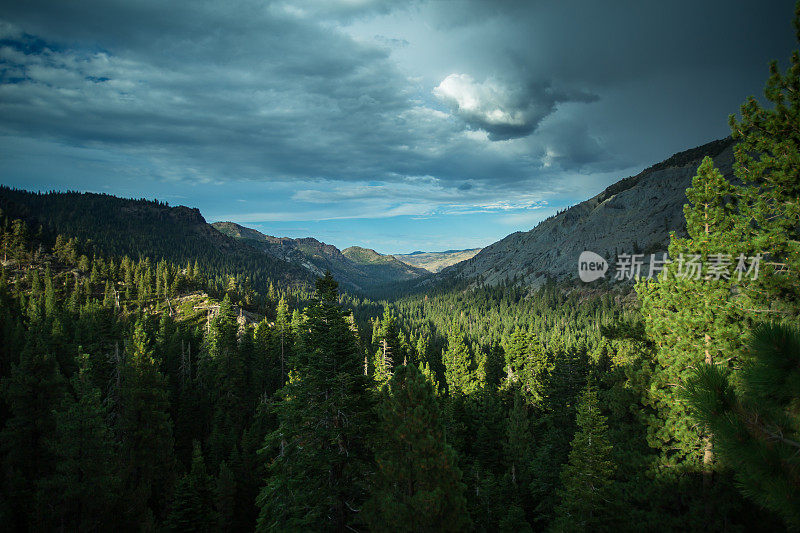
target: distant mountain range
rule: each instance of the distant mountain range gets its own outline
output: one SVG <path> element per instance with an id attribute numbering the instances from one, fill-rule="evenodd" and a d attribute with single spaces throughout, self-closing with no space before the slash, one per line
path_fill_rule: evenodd
<path id="1" fill-rule="evenodd" d="M 182 265 L 200 259 L 211 273 L 222 277 L 240 274 L 247 276 L 258 286 L 270 280 L 277 280 L 292 284 L 309 284 L 328 269 L 345 288 L 368 292 L 381 287 L 388 289 L 395 285 L 432 276 L 432 272 L 408 262 L 361 247 L 352 247 L 342 250 L 311 237 L 298 239 L 272 237 L 231 222 L 207 223 L 198 209 L 182 206 L 172 207 L 163 202 L 141 199 L 124 199 L 105 194 L 69 192 L 36 193 L 0 186 L 0 211 L 11 218 L 21 218 L 27 222 L 33 232 L 39 231 L 79 238 L 95 250 L 114 255 L 127 255 L 133 258 L 148 257 L 153 261 L 165 259 Z M 452 263 L 458 252 L 450 251 L 441 254 Z"/>
<path id="2" fill-rule="evenodd" d="M 481 251 L 481 247 L 472 249 L 460 250 L 449 250 L 441 252 L 428 252 L 416 251 L 409 254 L 394 254 L 395 258 L 407 264 L 422 268 L 434 273 L 438 272 L 447 267 L 471 258 Z"/>
<path id="3" fill-rule="evenodd" d="M 733 140 L 726 138 L 678 153 L 636 175 L 621 180 L 595 196 L 543 221 L 530 231 L 514 233 L 483 249 L 472 258 L 442 270 L 440 275 L 493 284 L 516 280 L 524 284 L 536 286 L 548 278 L 563 279 L 577 279 L 578 257 L 583 250 L 593 251 L 606 259 L 611 265 L 607 278 L 612 278 L 617 254 L 666 252 L 670 231 L 685 236 L 683 207 L 687 202 L 685 193 L 703 157 L 711 156 L 720 170 L 728 177 L 732 176 Z"/>
<path id="4" fill-rule="evenodd" d="M 371 249 L 356 247 L 352 247 L 342 250 L 309 237 L 297 239 L 273 237 L 232 222 L 215 222 L 211 226 L 224 235 L 231 237 L 273 257 L 292 264 L 299 265 L 315 276 L 320 276 L 328 269 L 340 283 L 358 290 L 366 290 L 383 285 L 407 281 L 429 275 L 430 271 L 402 262 L 390 255 L 383 255 Z"/>
<path id="5" fill-rule="evenodd" d="M 307 284 L 328 270 L 347 288 L 368 292 L 380 288 L 429 287 L 438 281 L 457 277 L 468 281 L 495 284 L 514 280 L 534 287 L 549 278 L 576 279 L 578 255 L 586 249 L 597 253 L 613 265 L 618 253 L 648 253 L 665 251 L 671 230 L 685 235 L 683 205 L 687 202 L 685 192 L 703 156 L 710 155 L 724 174 L 732 176 L 733 141 L 728 138 L 682 152 L 612 185 L 598 195 L 545 220 L 528 232 L 516 232 L 483 249 L 384 255 L 368 248 L 352 247 L 341 250 L 310 237 L 298 239 L 272 237 L 231 222 L 208 224 L 197 209 L 146 200 L 124 199 L 102 194 L 69 192 L 40 194 L 0 186 L 0 207 L 9 217 L 26 219 L 33 231 L 43 230 L 81 239 L 107 253 L 168 260 L 180 263 L 202 259 L 216 275 L 225 276 L 240 274 L 250 276 L 256 284 L 270 280 Z"/>

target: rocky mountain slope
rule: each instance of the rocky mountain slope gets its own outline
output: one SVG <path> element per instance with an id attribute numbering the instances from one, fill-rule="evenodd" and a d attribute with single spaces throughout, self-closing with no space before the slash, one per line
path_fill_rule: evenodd
<path id="1" fill-rule="evenodd" d="M 426 270 L 405 264 L 391 256 L 380 254 L 371 249 L 352 247 L 341 251 L 336 247 L 311 238 L 295 239 L 269 236 L 252 229 L 244 227 L 232 222 L 215 222 L 212 226 L 224 235 L 234 238 L 273 257 L 301 266 L 313 275 L 320 276 L 328 269 L 339 282 L 357 290 L 365 290 L 383 285 L 415 279 L 430 274 Z"/>
<path id="2" fill-rule="evenodd" d="M 434 273 L 438 272 L 447 267 L 474 257 L 477 253 L 481 251 L 481 248 L 458 250 L 449 250 L 441 252 L 428 252 L 416 251 L 409 254 L 394 254 L 395 258 L 407 264 L 427 270 Z"/>
<path id="3" fill-rule="evenodd" d="M 611 265 L 606 279 L 612 279 L 617 253 L 649 253 L 665 251 L 671 230 L 685 235 L 685 221 L 683 215 L 683 205 L 687 202 L 685 194 L 701 160 L 706 155 L 710 155 L 725 176 L 731 176 L 733 159 L 731 139 L 724 139 L 676 154 L 634 176 L 619 181 L 596 196 L 547 219 L 528 232 L 516 232 L 485 248 L 472 258 L 443 270 L 440 275 L 452 275 L 493 284 L 515 279 L 525 284 L 538 285 L 548 277 L 560 279 L 577 279 L 578 256 L 586 249 L 605 257 Z"/>

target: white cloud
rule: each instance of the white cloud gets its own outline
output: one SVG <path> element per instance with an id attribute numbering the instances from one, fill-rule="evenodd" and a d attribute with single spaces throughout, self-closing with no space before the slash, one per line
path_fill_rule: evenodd
<path id="1" fill-rule="evenodd" d="M 542 121 L 554 112 L 558 103 L 570 101 L 590 101 L 595 97 L 581 92 L 560 92 L 552 89 L 549 84 L 517 81 L 504 83 L 492 77 L 480 83 L 468 74 L 454 73 L 444 78 L 433 90 L 434 96 L 450 107 L 455 115 L 459 117 L 471 128 L 485 131 L 491 141 L 506 140 L 525 137 L 534 132 Z"/>
<path id="2" fill-rule="evenodd" d="M 474 118 L 487 124 L 496 125 L 521 126 L 528 122 L 531 110 L 514 109 L 514 99 L 507 88 L 499 84 L 494 80 L 487 80 L 482 83 L 478 83 L 470 76 L 466 74 L 450 74 L 433 91 L 438 98 L 454 106 L 456 112 L 464 116 Z"/>

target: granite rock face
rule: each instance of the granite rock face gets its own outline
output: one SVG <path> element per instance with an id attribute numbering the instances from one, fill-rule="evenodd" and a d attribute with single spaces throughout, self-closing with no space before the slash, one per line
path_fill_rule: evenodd
<path id="1" fill-rule="evenodd" d="M 536 286 L 548 278 L 577 280 L 578 256 L 585 250 L 593 251 L 606 259 L 611 264 L 609 279 L 614 276 L 614 265 L 618 254 L 644 253 L 647 264 L 650 253 L 666 252 L 670 232 L 686 235 L 683 207 L 687 202 L 685 191 L 689 186 L 703 157 L 709 154 L 728 179 L 732 176 L 733 148 L 731 139 L 723 139 L 678 154 L 633 176 L 617 182 L 598 195 L 542 222 L 528 232 L 516 232 L 485 248 L 473 258 L 443 270 L 443 275 L 453 275 L 494 285 L 515 279 L 525 284 Z"/>

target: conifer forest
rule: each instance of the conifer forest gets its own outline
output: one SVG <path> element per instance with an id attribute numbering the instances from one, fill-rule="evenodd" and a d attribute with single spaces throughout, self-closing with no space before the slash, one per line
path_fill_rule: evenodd
<path id="1" fill-rule="evenodd" d="M 31 192 L 16 185 L 0 185 L 0 530 L 18 532 L 71 531 L 247 532 L 286 531 L 717 532 L 800 531 L 800 2 L 793 17 L 797 38 L 789 61 L 762 68 L 763 96 L 747 98 L 729 117 L 729 139 L 710 150 L 691 151 L 663 167 L 693 165 L 678 224 L 670 227 L 663 248 L 641 251 L 666 253 L 673 262 L 656 274 L 614 280 L 615 263 L 605 279 L 589 284 L 572 277 L 543 275 L 528 283 L 537 266 L 498 281 L 491 273 L 468 274 L 490 250 L 434 274 L 386 255 L 332 251 L 316 241 L 232 236 L 207 225 L 199 211 L 160 201 L 65 190 Z M 606 192 L 620 195 L 641 183 L 622 180 Z M 541 223 L 559 223 L 577 212 L 569 208 Z M 724 148 L 731 152 L 730 172 L 719 164 Z M 687 276 L 690 258 L 703 269 Z"/>

